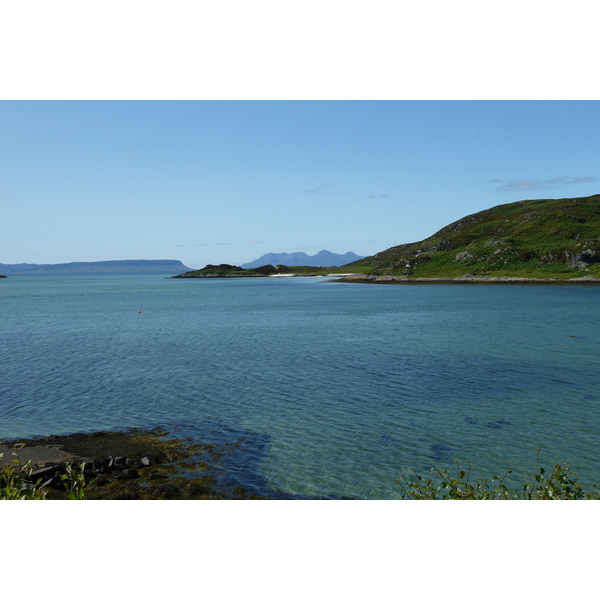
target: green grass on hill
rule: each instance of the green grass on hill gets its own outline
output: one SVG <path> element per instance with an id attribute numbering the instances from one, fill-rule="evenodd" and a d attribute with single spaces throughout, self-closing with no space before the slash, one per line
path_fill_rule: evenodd
<path id="1" fill-rule="evenodd" d="M 584 198 L 532 200 L 502 205 L 465 217 L 447 226 L 423 241 L 397 246 L 346 266 L 345 270 L 370 269 L 372 274 L 387 275 L 403 275 L 423 277 L 457 277 L 463 275 L 513 276 L 570 278 L 585 275 L 600 276 L 600 194 Z"/>

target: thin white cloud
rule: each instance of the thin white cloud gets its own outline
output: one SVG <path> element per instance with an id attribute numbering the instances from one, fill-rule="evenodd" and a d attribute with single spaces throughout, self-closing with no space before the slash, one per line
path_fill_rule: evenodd
<path id="1" fill-rule="evenodd" d="M 545 183 L 550 186 L 568 184 L 569 182 L 569 178 L 565 177 L 559 177 L 561 176 L 549 179 L 545 181 Z"/>
<path id="2" fill-rule="evenodd" d="M 264 243 L 262 241 L 250 240 L 245 240 L 244 243 L 247 244 L 260 244 Z"/>
<path id="3" fill-rule="evenodd" d="M 368 199 L 371 200 L 383 199 L 386 199 L 392 197 L 388 194 L 371 194 L 365 197 Z"/>
<path id="4" fill-rule="evenodd" d="M 526 191 L 530 190 L 543 189 L 543 185 L 540 181 L 527 179 L 522 179 L 520 180 L 512 180 L 505 184 L 497 188 L 495 191 Z"/>
<path id="5" fill-rule="evenodd" d="M 327 185 L 319 185 L 312 188 L 304 189 L 303 193 L 308 194 L 316 194 L 321 192 L 325 189 L 331 187 Z"/>
<path id="6" fill-rule="evenodd" d="M 555 188 L 567 185 L 582 183 L 590 183 L 598 180 L 599 178 L 590 176 L 580 177 L 557 176 L 543 181 L 532 179 L 518 179 L 512 180 L 496 188 L 494 191 L 501 192 L 511 192 L 516 191 L 521 192 L 525 191 L 549 189 Z M 494 179 L 489 183 L 501 183 L 501 180 Z"/>

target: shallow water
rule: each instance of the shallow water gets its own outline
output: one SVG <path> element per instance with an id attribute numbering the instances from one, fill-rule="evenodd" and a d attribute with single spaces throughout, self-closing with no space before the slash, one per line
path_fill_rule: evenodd
<path id="1" fill-rule="evenodd" d="M 474 471 L 490 477 L 512 462 L 516 471 L 535 468 L 537 446 L 548 466 L 556 456 L 570 463 L 585 483 L 600 482 L 599 405 L 600 289 L 592 286 L 457 286 L 339 284 L 318 278 L 172 280 L 152 276 L 16 276 L 0 282 L 0 438 L 151 425 L 177 426 L 187 435 L 236 445 L 226 466 L 236 479 L 258 490 L 313 497 L 395 498 L 401 495 L 397 474 L 470 460 Z"/>

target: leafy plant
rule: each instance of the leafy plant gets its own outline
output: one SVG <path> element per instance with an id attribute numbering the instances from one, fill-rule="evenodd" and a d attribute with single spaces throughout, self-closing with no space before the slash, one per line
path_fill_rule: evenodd
<path id="1" fill-rule="evenodd" d="M 404 487 L 403 499 L 451 499 L 462 500 L 507 499 L 511 498 L 511 492 L 504 483 L 504 479 L 512 473 L 510 467 L 502 478 L 494 475 L 491 486 L 485 479 L 478 478 L 475 482 L 470 482 L 471 465 L 467 471 L 461 470 L 457 461 L 456 466 L 456 475 L 452 475 L 447 468 L 433 467 L 430 471 L 430 477 L 425 477 L 415 472 L 416 481 L 409 481 L 405 476 L 401 476 L 397 483 Z"/>
<path id="2" fill-rule="evenodd" d="M 31 476 L 33 471 L 30 460 L 22 464 L 18 456 L 18 450 L 22 449 L 25 445 L 19 445 L 15 447 L 17 458 L 12 460 L 10 464 L 0 469 L 0 500 L 45 500 L 49 490 L 43 488 L 41 479 L 32 482 Z M 93 481 L 86 481 L 84 473 L 85 463 L 82 463 L 79 471 L 74 469 L 70 462 L 65 465 L 65 473 L 59 475 L 69 499 L 76 500 L 84 499 L 86 489 Z M 4 454 L 0 454 L 1 459 Z"/>
<path id="3" fill-rule="evenodd" d="M 447 468 L 432 467 L 429 476 L 425 477 L 415 472 L 416 481 L 411 481 L 403 474 L 396 482 L 403 487 L 403 499 L 491 500 L 523 499 L 534 500 L 557 500 L 600 499 L 599 493 L 585 492 L 568 465 L 557 460 L 551 472 L 547 473 L 545 469 L 539 466 L 539 450 L 538 448 L 535 475 L 525 471 L 522 477 L 522 489 L 516 489 L 512 486 L 508 486 L 505 482 L 513 472 L 510 465 L 502 476 L 495 475 L 489 483 L 484 477 L 471 482 L 471 464 L 467 471 L 461 469 L 456 461 L 456 474 L 451 474 Z"/>
<path id="4" fill-rule="evenodd" d="M 10 465 L 6 466 L 0 470 L 0 500 L 15 500 L 38 499 L 45 499 L 46 491 L 40 489 L 39 482 L 31 483 L 30 478 L 32 470 L 29 461 L 24 464 L 21 463 L 18 457 L 18 450 L 22 449 L 23 445 L 15 447 L 17 454 L 17 458 L 12 460 Z M 1 459 L 4 454 L 0 454 Z"/>
<path id="5" fill-rule="evenodd" d="M 94 480 L 86 481 L 85 474 L 84 476 L 85 463 L 81 463 L 79 472 L 72 468 L 71 462 L 66 464 L 66 473 L 59 475 L 62 481 L 68 494 L 68 499 L 73 500 L 83 500 L 85 495 L 85 489 L 92 484 Z"/>

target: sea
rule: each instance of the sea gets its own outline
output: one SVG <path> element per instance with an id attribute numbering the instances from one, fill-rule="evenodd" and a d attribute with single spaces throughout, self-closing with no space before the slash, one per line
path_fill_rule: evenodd
<path id="1" fill-rule="evenodd" d="M 473 479 L 512 472 L 507 481 L 518 485 L 522 472 L 534 473 L 540 465 L 550 471 L 556 460 L 567 463 L 586 487 L 600 482 L 600 287 L 581 285 L 379 285 L 338 282 L 326 277 L 233 279 L 172 279 L 161 275 L 75 276 L 16 275 L 0 281 L 0 440 L 137 427 L 161 427 L 177 436 L 213 443 L 227 450 L 221 465 L 222 476 L 259 494 L 302 499 L 398 499 L 409 482 L 433 468 L 470 469 Z"/>

